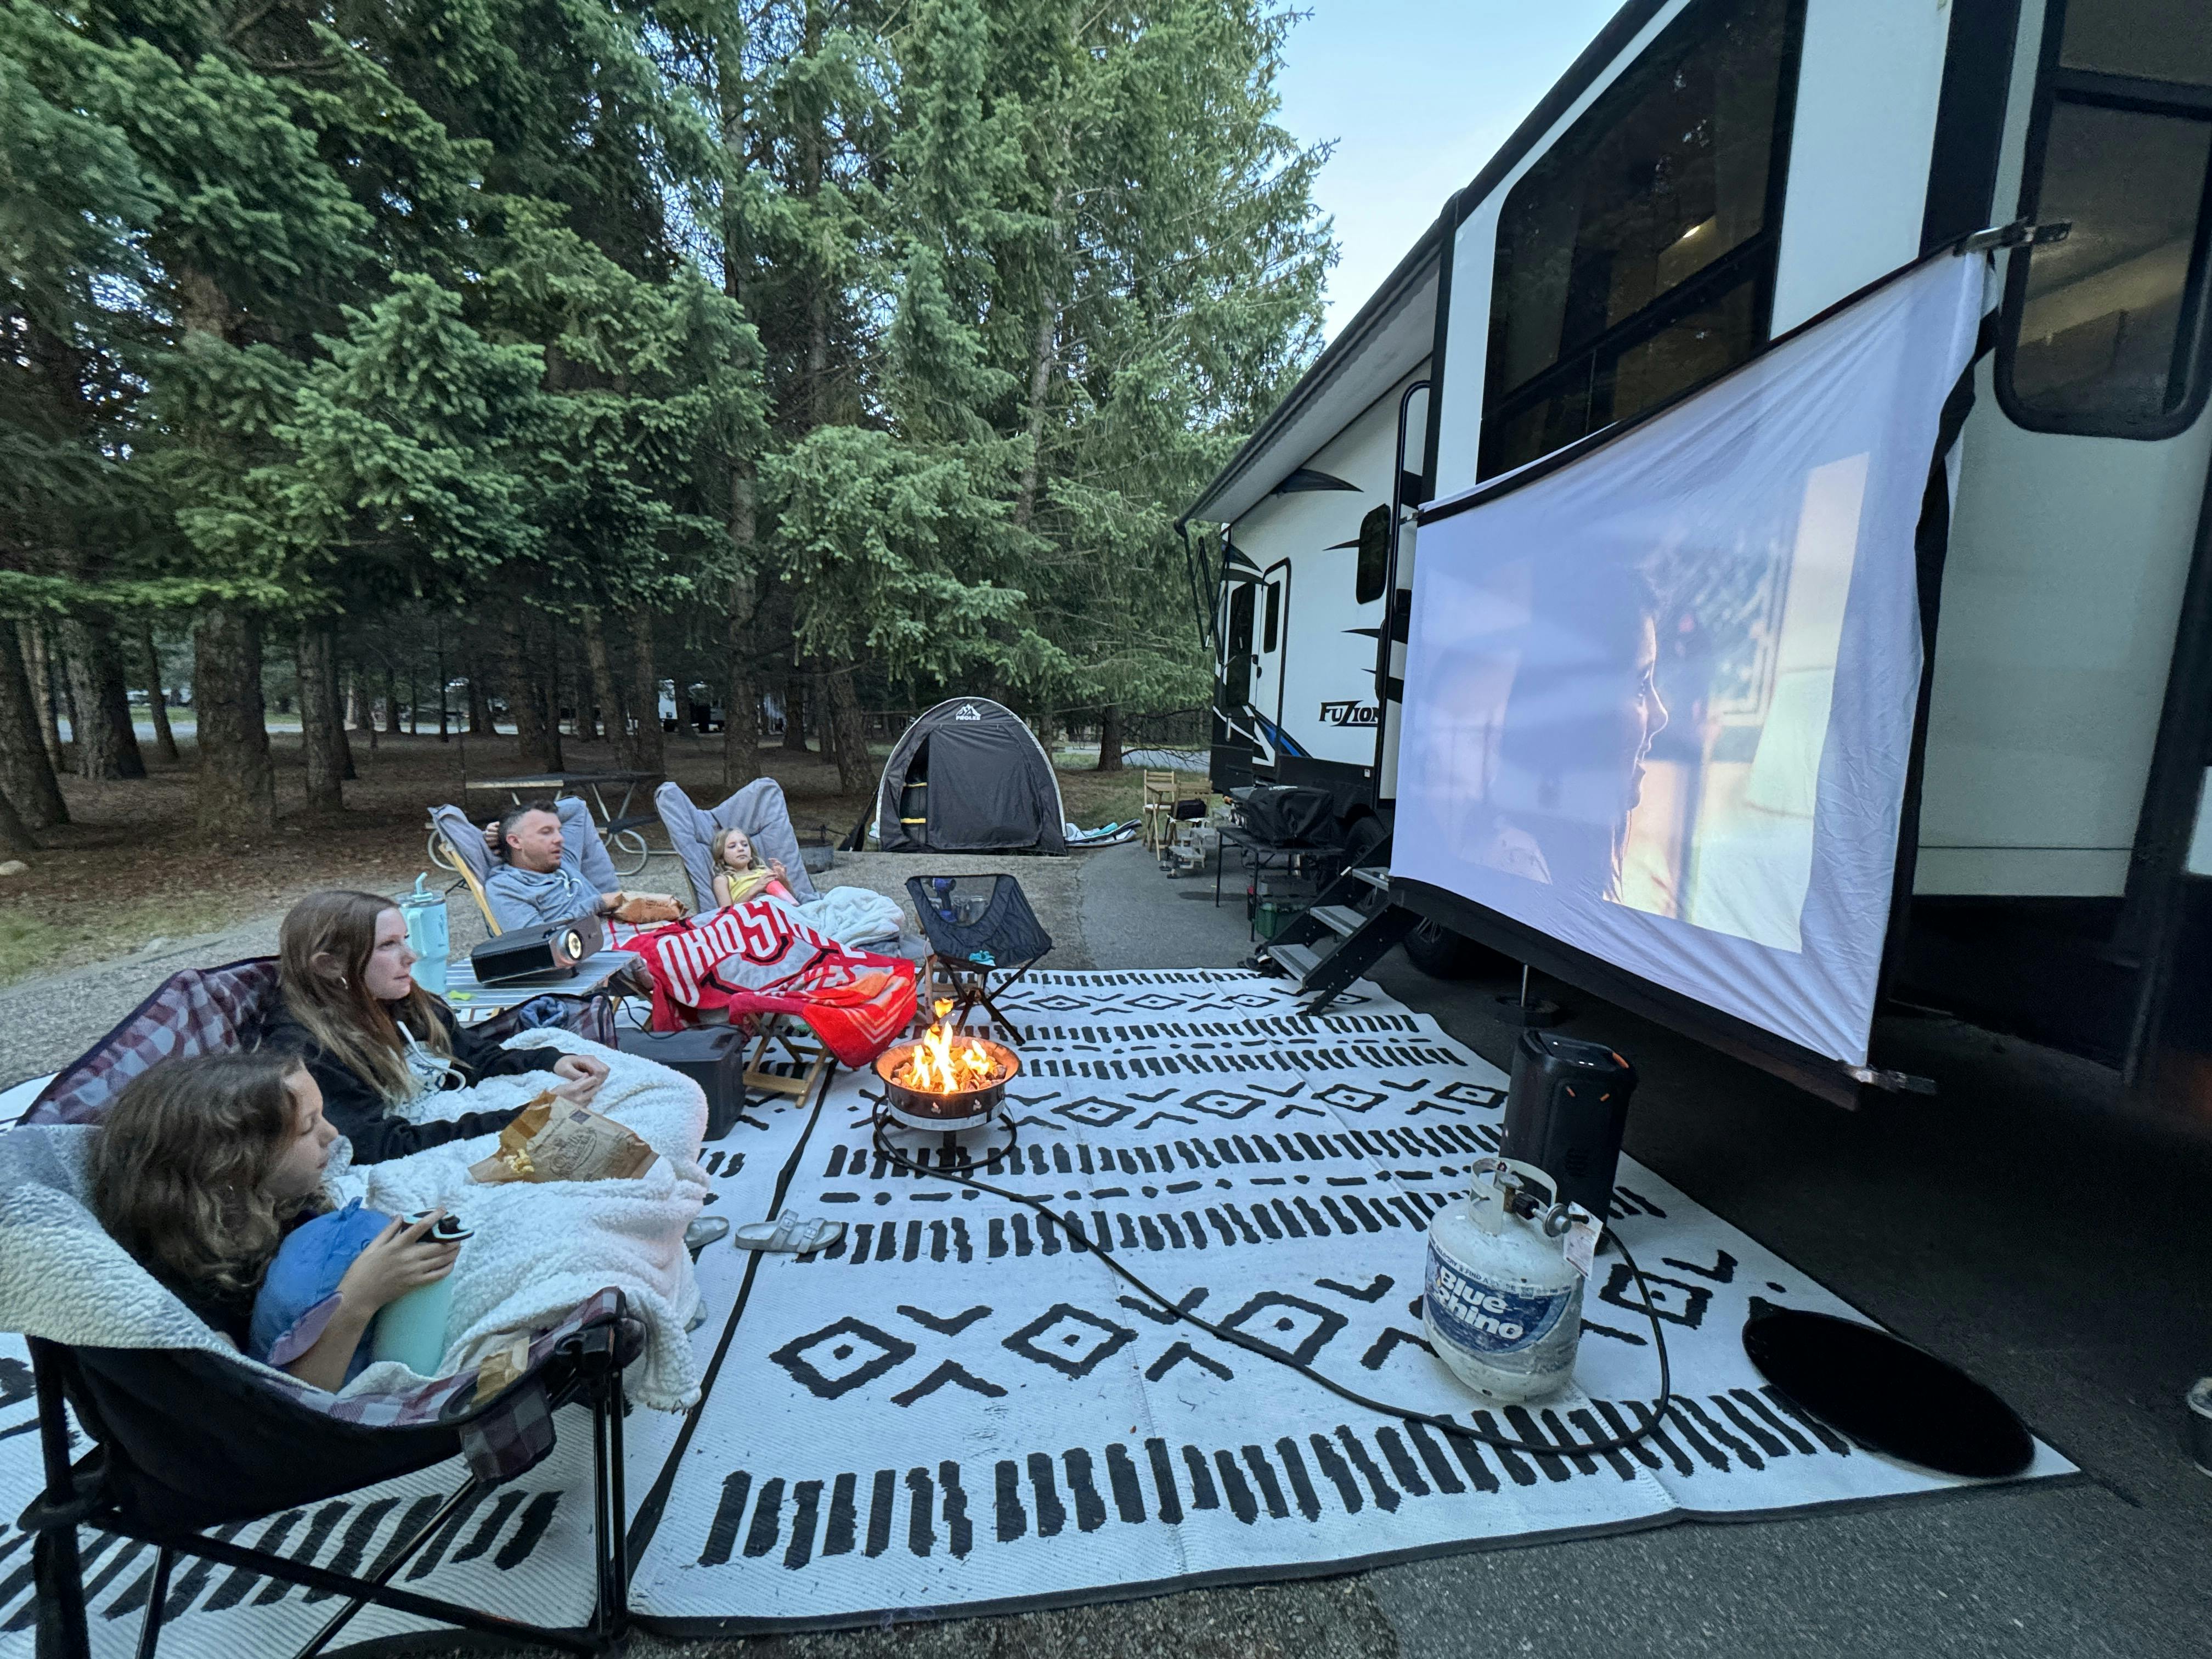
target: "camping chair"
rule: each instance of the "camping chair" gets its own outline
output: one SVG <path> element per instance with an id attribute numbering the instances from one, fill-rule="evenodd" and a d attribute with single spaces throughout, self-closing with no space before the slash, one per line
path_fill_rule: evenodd
<path id="1" fill-rule="evenodd" d="M 1147 769 L 1144 775 L 1144 810 L 1146 847 L 1164 870 L 1168 866 L 1170 850 L 1181 823 L 1205 819 L 1210 799 L 1205 793 L 1187 793 L 1181 784 L 1179 773 L 1172 769 L 1163 771 Z"/>
<path id="2" fill-rule="evenodd" d="M 368 1604 L 581 1655 L 603 1652 L 623 1638 L 629 1622 L 620 1372 L 644 1349 L 645 1334 L 616 1288 L 599 1291 L 555 1327 L 532 1334 L 519 1371 L 482 1389 L 477 1367 L 397 1392 L 333 1395 L 244 1358 L 196 1319 L 101 1229 L 85 1203 L 91 1130 L 74 1125 L 16 1129 L 0 1139 L 0 1323 L 27 1334 L 35 1379 L 45 1488 L 19 1520 L 33 1540 L 40 1655 L 55 1659 L 90 1659 L 87 1595 L 77 1528 L 93 1527 L 155 1553 L 137 1654 L 153 1659 L 172 1599 L 170 1577 L 180 1555 L 348 1599 L 300 1654 L 317 1654 Z M 427 1547 L 436 1561 L 485 1493 L 534 1468 L 555 1444 L 553 1413 L 574 1401 L 590 1407 L 593 1437 L 596 1607 L 583 1631 L 546 1630 L 391 1584 Z M 468 1465 L 465 1482 L 416 1525 L 419 1507 L 366 1575 L 313 1563 L 319 1537 L 297 1560 L 234 1541 L 244 1522 L 324 1501 L 447 1462 L 458 1454 Z M 71 1418 L 92 1446 L 73 1466 Z"/>
<path id="3" fill-rule="evenodd" d="M 982 1006 L 1020 1046 L 1027 1038 L 994 1000 L 1005 994 L 1054 947 L 1052 939 L 1037 920 L 1016 877 L 1001 873 L 985 877 L 912 877 L 904 884 L 933 949 L 932 996 L 941 975 L 957 1006 L 951 1018 L 957 1024 L 975 1006 Z"/>
<path id="4" fill-rule="evenodd" d="M 1146 769 L 1144 772 L 1141 813 L 1144 844 L 1148 851 L 1158 857 L 1167 833 L 1166 824 L 1176 792 L 1177 780 L 1175 771 Z"/>
<path id="5" fill-rule="evenodd" d="M 428 854 L 434 865 L 458 872 L 477 903 L 490 934 L 496 937 L 503 931 L 493 915 L 484 887 L 496 865 L 481 824 L 472 823 L 463 808 L 448 805 L 430 808 Z M 578 797 L 562 797 L 555 802 L 566 842 L 580 848 L 580 874 L 595 893 L 619 890 L 623 883 L 608 854 L 588 804 Z"/>
<path id="6" fill-rule="evenodd" d="M 743 829 L 753 842 L 759 862 L 778 858 L 786 864 L 791 890 L 797 902 L 806 902 L 819 896 L 807 871 L 780 782 L 763 777 L 748 784 L 711 809 L 699 809 L 678 784 L 665 781 L 655 792 L 653 801 L 691 885 L 694 909 L 702 914 L 716 908 L 712 884 L 718 841 L 732 829 Z"/>
<path id="7" fill-rule="evenodd" d="M 754 843 L 757 861 L 781 859 L 787 869 L 787 884 L 796 901 L 804 903 L 819 896 L 805 865 L 781 784 L 770 777 L 749 783 L 711 809 L 701 810 L 678 783 L 664 782 L 656 791 L 653 801 L 690 883 L 695 909 L 703 914 L 716 908 L 712 882 L 720 839 L 732 829 L 743 829 Z M 745 1085 L 805 1101 L 834 1063 L 834 1058 L 802 1018 L 790 1014 L 763 1013 L 744 1073 Z"/>
<path id="8" fill-rule="evenodd" d="M 495 937 L 502 932 L 492 913 L 484 886 L 492 862 L 482 829 L 471 823 L 462 809 L 449 805 L 430 808 L 428 854 L 433 865 L 458 873 L 483 918 L 489 934 Z"/>
<path id="9" fill-rule="evenodd" d="M 101 1040 L 51 1079 L 23 1115 L 24 1125 L 97 1122 L 116 1094 L 132 1079 L 163 1060 L 240 1048 L 253 1042 L 280 1004 L 278 968 L 275 957 L 254 957 L 210 969 L 186 969 L 172 975 Z M 580 997 L 546 993 L 503 1011 L 478 1029 L 496 1042 L 527 1030 L 559 1026 L 611 1048 L 617 1040 L 612 998 L 604 992 Z"/>

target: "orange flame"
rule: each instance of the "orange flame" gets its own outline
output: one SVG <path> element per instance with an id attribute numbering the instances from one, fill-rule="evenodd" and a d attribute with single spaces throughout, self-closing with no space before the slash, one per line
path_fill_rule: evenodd
<path id="1" fill-rule="evenodd" d="M 1001 1067 L 983 1042 L 970 1038 L 964 1048 L 955 1049 L 955 1032 L 945 1018 L 954 1005 L 947 999 L 934 1003 L 935 1019 L 896 1072 L 895 1079 L 901 1086 L 931 1094 L 946 1095 L 982 1088 L 995 1080 Z"/>

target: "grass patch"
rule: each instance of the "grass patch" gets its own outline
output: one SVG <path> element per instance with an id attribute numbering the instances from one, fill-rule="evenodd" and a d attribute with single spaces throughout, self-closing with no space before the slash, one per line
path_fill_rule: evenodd
<path id="1" fill-rule="evenodd" d="M 1057 774 L 1066 816 L 1081 828 L 1093 829 L 1109 822 L 1131 823 L 1140 817 L 1143 790 L 1141 769 L 1130 769 L 1116 773 L 1102 773 L 1088 769 L 1078 770 L 1060 769 Z"/>
<path id="2" fill-rule="evenodd" d="M 0 985 L 9 984 L 43 972 L 65 949 L 68 934 L 41 916 L 0 913 Z"/>
<path id="3" fill-rule="evenodd" d="M 127 958 L 152 945 L 218 932 L 252 919 L 266 907 L 265 902 L 205 892 L 127 899 L 94 912 L 88 906 L 64 912 L 58 920 L 15 908 L 0 911 L 0 987 L 107 959 Z"/>

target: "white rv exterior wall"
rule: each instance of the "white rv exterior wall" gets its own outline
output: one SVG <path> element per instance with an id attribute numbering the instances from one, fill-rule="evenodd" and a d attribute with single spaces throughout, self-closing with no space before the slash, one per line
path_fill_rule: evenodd
<path id="1" fill-rule="evenodd" d="M 1771 322 L 1774 334 L 1796 326 L 1918 254 L 1951 10 L 1936 0 L 1810 0 L 1806 15 Z"/>
<path id="2" fill-rule="evenodd" d="M 1926 761 L 1917 890 L 1924 894 L 2116 896 L 2124 890 L 2212 444 L 2212 411 L 2179 437 L 2156 442 L 2031 433 L 2014 425 L 1996 403 L 1987 358 L 1978 370 L 1978 401 L 1961 440 L 1959 488 L 1943 589 Z M 1936 0 L 1808 0 L 1771 324 L 1777 333 L 1804 320 L 1917 253 L 1951 11 Z M 1459 227 L 1454 244 L 1436 489 L 1440 500 L 1475 484 L 1497 218 L 1510 187 L 1682 9 L 1669 4 Z M 2043 27 L 2044 0 L 2024 0 L 1994 219 L 2014 217 Z"/>
<path id="3" fill-rule="evenodd" d="M 1312 758 L 1371 769 L 1376 749 L 1376 633 L 1385 623 L 1387 594 L 1362 605 L 1355 602 L 1357 548 L 1334 544 L 1356 542 L 1362 518 L 1377 506 L 1389 506 L 1395 457 L 1399 402 L 1407 387 L 1427 374 L 1424 362 L 1300 465 L 1353 483 L 1355 490 L 1312 490 L 1266 497 L 1231 526 L 1231 539 L 1249 562 L 1274 580 L 1288 568 L 1286 609 L 1277 653 L 1264 651 L 1265 580 L 1255 605 L 1253 705 Z"/>
<path id="4" fill-rule="evenodd" d="M 1991 358 L 1977 369 L 1978 403 L 1961 438 L 1962 465 L 1940 616 L 1916 890 L 1932 894 L 2120 896 L 2124 890 L 2167 678 L 2212 442 L 2212 413 L 2175 438 L 2153 441 L 2033 433 L 2015 425 L 1996 403 Z M 2018 202 L 2045 9 L 2042 0 L 2024 0 L 2016 44 L 2014 88 L 1996 186 L 1995 218 L 2008 219 Z"/>

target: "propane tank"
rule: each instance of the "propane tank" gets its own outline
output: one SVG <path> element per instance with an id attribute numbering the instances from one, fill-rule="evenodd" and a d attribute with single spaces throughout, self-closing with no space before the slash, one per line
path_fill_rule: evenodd
<path id="1" fill-rule="evenodd" d="M 1474 1164 L 1470 1194 L 1435 1215 L 1428 1236 L 1423 1314 L 1431 1345 L 1459 1379 L 1478 1393 L 1505 1404 L 1549 1395 L 1568 1383 L 1578 1346 L 1584 1278 L 1566 1257 L 1565 1239 L 1575 1223 L 1541 1170 L 1517 1161 L 1495 1158 Z"/>

